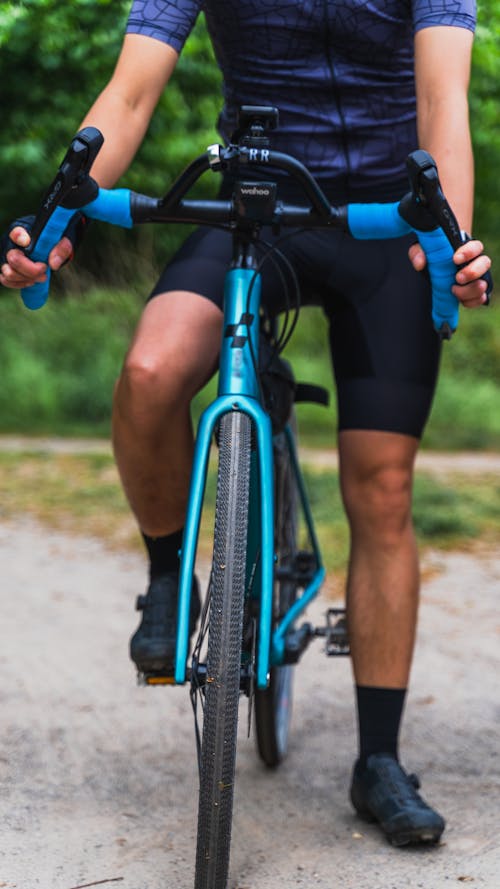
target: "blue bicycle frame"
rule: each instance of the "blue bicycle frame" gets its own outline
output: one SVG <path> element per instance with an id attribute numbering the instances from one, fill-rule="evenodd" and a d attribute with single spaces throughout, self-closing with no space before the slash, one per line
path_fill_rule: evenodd
<path id="1" fill-rule="evenodd" d="M 189 619 L 191 594 L 210 450 L 216 425 L 224 413 L 236 410 L 246 413 L 252 420 L 256 442 L 256 471 L 251 474 L 255 483 L 251 498 L 255 504 L 253 511 L 253 526 L 249 530 L 260 544 L 260 569 L 251 594 L 260 598 L 256 663 L 256 684 L 261 690 L 268 685 L 270 665 L 284 663 L 286 633 L 319 590 L 325 574 L 306 494 L 290 429 L 285 431 L 305 522 L 315 559 L 316 570 L 301 595 L 273 631 L 274 541 L 274 499 L 270 494 L 274 489 L 273 464 L 273 436 L 270 418 L 260 402 L 260 389 L 256 374 L 259 343 L 259 316 L 261 292 L 261 274 L 250 268 L 232 268 L 226 275 L 224 307 L 224 333 L 221 351 L 217 397 L 201 416 L 197 433 L 181 559 L 175 673 L 175 683 L 186 682 L 186 668 L 189 640 Z"/>

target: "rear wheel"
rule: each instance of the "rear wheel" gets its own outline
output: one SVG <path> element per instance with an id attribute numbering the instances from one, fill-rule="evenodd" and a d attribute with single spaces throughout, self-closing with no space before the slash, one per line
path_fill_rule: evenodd
<path id="1" fill-rule="evenodd" d="M 241 666 L 242 631 L 246 574 L 246 557 L 250 477 L 251 421 L 245 414 L 234 412 L 223 416 L 220 424 L 219 443 L 219 463 L 215 515 L 215 527 L 208 628 L 207 670 L 204 688 L 203 723 L 200 768 L 200 788 L 195 889 L 226 889 L 229 863 Z"/>
<path id="2" fill-rule="evenodd" d="M 294 603 L 297 595 L 297 585 L 291 577 L 286 577 L 287 570 L 292 569 L 297 551 L 298 519 L 298 506 L 297 491 L 286 438 L 283 433 L 276 437 L 274 447 L 275 497 L 275 551 L 277 555 L 276 574 L 274 593 L 274 626 Z M 292 706 L 294 667 L 290 665 L 271 666 L 269 686 L 265 689 L 257 689 L 255 693 L 255 724 L 258 753 L 265 764 L 270 767 L 278 766 L 287 753 Z"/>

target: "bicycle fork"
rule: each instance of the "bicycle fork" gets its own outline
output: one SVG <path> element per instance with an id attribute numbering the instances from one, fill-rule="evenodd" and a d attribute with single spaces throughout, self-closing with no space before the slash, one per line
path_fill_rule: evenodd
<path id="1" fill-rule="evenodd" d="M 218 397 L 205 411 L 200 419 L 196 441 L 181 559 L 175 668 L 175 683 L 186 682 L 186 664 L 189 641 L 189 622 L 190 600 L 210 449 L 216 426 L 223 414 L 236 410 L 246 413 L 251 418 L 257 447 L 259 487 L 261 505 L 260 528 L 260 569 L 261 605 L 259 619 L 257 662 L 258 666 L 256 681 L 259 688 L 267 687 L 272 620 L 274 552 L 273 500 L 269 493 L 273 490 L 272 435 L 271 422 L 259 401 L 259 385 L 257 375 L 260 295 L 261 291 L 260 277 L 253 268 L 237 268 L 230 269 L 226 279 L 224 333 L 220 361 Z"/>

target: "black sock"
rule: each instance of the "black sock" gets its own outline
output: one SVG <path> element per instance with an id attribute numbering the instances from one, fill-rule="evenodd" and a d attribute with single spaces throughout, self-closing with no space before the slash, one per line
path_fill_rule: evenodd
<path id="1" fill-rule="evenodd" d="M 388 753 L 398 757 L 398 736 L 406 693 L 406 689 L 397 689 L 363 686 L 356 686 L 358 715 L 359 737 L 359 756 L 360 764 L 364 765 L 371 754 L 378 753 Z"/>
<path id="2" fill-rule="evenodd" d="M 168 535 L 157 537 L 151 537 L 143 533 L 142 535 L 148 552 L 150 563 L 150 578 L 151 580 L 163 574 L 170 572 L 179 570 L 179 551 L 182 545 L 183 529 Z"/>

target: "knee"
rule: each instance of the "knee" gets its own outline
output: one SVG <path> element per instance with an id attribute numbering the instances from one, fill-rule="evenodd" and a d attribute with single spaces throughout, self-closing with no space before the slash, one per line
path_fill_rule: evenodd
<path id="1" fill-rule="evenodd" d="M 412 479 L 412 467 L 389 465 L 382 465 L 351 476 L 342 485 L 344 503 L 351 528 L 354 532 L 367 533 L 374 539 L 387 545 L 396 544 L 411 525 Z"/>
<path id="2" fill-rule="evenodd" d="M 175 349 L 157 355 L 146 350 L 132 349 L 127 356 L 115 389 L 115 405 L 124 410 L 146 412 L 152 409 L 159 410 L 163 413 L 188 405 L 196 391 L 195 375 L 186 364 L 185 357 L 177 354 Z"/>

